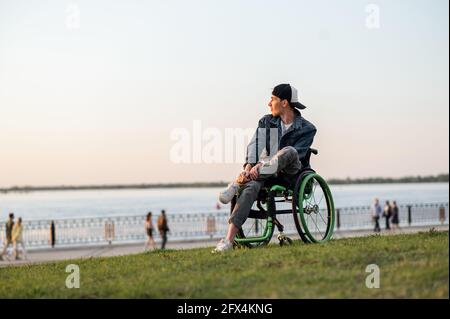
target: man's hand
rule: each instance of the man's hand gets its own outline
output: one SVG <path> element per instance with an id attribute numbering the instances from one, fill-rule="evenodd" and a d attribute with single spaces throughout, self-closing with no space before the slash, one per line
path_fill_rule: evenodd
<path id="1" fill-rule="evenodd" d="M 256 180 L 259 176 L 259 169 L 263 164 L 261 163 L 256 164 L 252 169 L 251 169 L 249 173 L 251 180 Z"/>
<path id="2" fill-rule="evenodd" d="M 244 171 L 240 173 L 240 174 L 236 180 L 237 183 L 242 185 L 250 181 L 250 176 L 248 171 L 244 170 Z"/>

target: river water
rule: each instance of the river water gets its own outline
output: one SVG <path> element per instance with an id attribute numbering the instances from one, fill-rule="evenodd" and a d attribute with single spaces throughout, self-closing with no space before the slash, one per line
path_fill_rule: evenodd
<path id="1" fill-rule="evenodd" d="M 134 215 L 145 215 L 149 210 L 158 215 L 161 209 L 165 209 L 168 214 L 187 213 L 197 213 L 219 211 L 225 211 L 229 209 L 229 205 L 221 205 L 221 209 L 217 209 L 217 195 L 221 188 L 163 188 L 159 189 L 117 190 L 46 191 L 24 192 L 0 194 L 0 219 L 5 221 L 9 212 L 14 212 L 17 217 L 21 217 L 25 220 L 59 219 L 64 218 L 99 217 Z M 396 200 L 399 205 L 421 203 L 443 203 L 449 201 L 449 183 L 415 183 L 413 184 L 370 184 L 348 185 L 330 185 L 336 208 L 370 205 L 374 197 L 378 197 L 383 205 L 385 200 Z"/>

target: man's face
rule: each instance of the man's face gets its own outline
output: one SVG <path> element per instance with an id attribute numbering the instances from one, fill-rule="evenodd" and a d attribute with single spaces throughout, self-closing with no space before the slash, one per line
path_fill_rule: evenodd
<path id="1" fill-rule="evenodd" d="M 272 95 L 268 105 L 270 108 L 272 116 L 276 117 L 280 115 L 282 112 L 283 108 L 281 99 L 273 95 Z"/>

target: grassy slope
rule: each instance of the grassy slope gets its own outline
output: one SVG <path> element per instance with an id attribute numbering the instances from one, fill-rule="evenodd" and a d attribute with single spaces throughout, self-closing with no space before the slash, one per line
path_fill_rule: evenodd
<path id="1" fill-rule="evenodd" d="M 430 232 L 411 235 L 381 236 L 335 240 L 323 245 L 305 245 L 298 242 L 289 247 L 272 246 L 251 250 L 241 249 L 222 255 L 212 255 L 209 249 L 198 249 L 174 251 L 156 251 L 151 253 L 128 256 L 77 260 L 19 267 L 0 268 L 0 298 L 74 298 L 85 297 L 162 298 L 390 298 L 404 297 L 449 298 L 449 255 L 448 232 Z M 80 266 L 81 289 L 66 289 L 65 284 L 66 277 L 65 266 L 72 262 Z M 381 287 L 377 289 L 369 289 L 365 287 L 366 266 L 373 263 L 380 267 Z"/>

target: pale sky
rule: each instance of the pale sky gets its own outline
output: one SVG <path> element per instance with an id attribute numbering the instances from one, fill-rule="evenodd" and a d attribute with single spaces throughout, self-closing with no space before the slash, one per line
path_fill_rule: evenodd
<path id="1" fill-rule="evenodd" d="M 260 117 L 269 112 L 268 103 L 273 85 L 289 82 L 299 90 L 299 98 L 308 108 L 301 113 L 319 129 L 313 146 L 319 149 L 319 156 L 312 160 L 313 168 L 326 178 L 421 175 L 447 173 L 449 165 L 449 80 L 448 0 L 344 1 L 231 0 L 91 1 L 29 1 L 0 0 L 0 187 L 35 185 L 188 182 L 230 180 L 239 172 L 242 163 L 203 163 L 177 164 L 170 160 L 170 151 L 174 144 L 170 134 L 177 128 L 184 128 L 193 133 L 193 122 L 199 120 L 204 128 L 215 128 L 224 134 L 226 128 L 255 128 Z M 365 10 L 371 2 L 379 7 L 379 28 L 368 28 L 366 20 L 374 14 Z"/>

